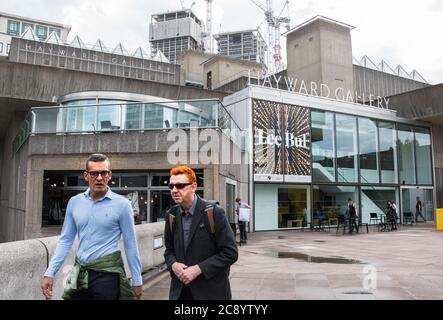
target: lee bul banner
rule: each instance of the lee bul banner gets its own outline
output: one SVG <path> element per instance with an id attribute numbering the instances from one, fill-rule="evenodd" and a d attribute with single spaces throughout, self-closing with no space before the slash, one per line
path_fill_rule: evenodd
<path id="1" fill-rule="evenodd" d="M 254 143 L 254 181 L 261 181 L 290 182 L 298 182 L 307 183 L 311 182 L 311 151 L 310 112 L 309 108 L 269 101 L 253 99 L 252 103 L 253 113 Z"/>

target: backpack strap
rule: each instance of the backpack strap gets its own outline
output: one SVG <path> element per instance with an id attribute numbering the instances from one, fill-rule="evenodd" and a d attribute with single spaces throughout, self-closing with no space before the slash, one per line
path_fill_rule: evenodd
<path id="1" fill-rule="evenodd" d="M 168 218 L 169 228 L 172 235 L 174 220 L 175 222 L 175 216 L 173 214 L 169 213 L 168 216 Z"/>
<path id="2" fill-rule="evenodd" d="M 205 210 L 205 211 L 207 215 L 209 225 L 210 229 L 212 235 L 215 235 L 215 229 L 214 212 L 214 205 L 210 204 L 209 206 L 208 204 Z"/>
<path id="3" fill-rule="evenodd" d="M 176 216 L 177 212 L 178 206 L 173 206 L 175 207 L 170 208 L 168 212 L 167 211 L 168 218 L 167 218 L 169 226 L 170 231 L 171 235 L 173 233 L 173 229 Z M 175 213 L 175 214 L 173 213 L 174 211 Z"/>

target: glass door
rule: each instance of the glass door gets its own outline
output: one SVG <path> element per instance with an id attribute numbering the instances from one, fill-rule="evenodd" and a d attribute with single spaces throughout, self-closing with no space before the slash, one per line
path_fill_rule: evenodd
<path id="1" fill-rule="evenodd" d="M 433 194 L 433 189 L 425 188 L 402 188 L 401 197 L 402 195 L 402 218 L 405 212 L 411 212 L 415 221 L 416 217 L 416 205 L 418 200 L 420 200 L 422 204 L 422 214 L 427 221 L 435 221 L 434 215 Z M 423 221 L 422 217 L 418 217 L 418 222 Z"/>

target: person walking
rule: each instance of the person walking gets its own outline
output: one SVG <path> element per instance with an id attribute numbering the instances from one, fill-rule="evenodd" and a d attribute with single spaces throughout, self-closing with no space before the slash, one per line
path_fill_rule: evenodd
<path id="1" fill-rule="evenodd" d="M 240 209 L 252 209 L 252 207 L 246 203 L 242 202 L 240 197 L 237 197 L 235 200 L 237 204 L 237 208 L 236 211 L 238 215 L 238 223 L 240 231 L 240 243 L 248 244 L 247 243 L 247 231 L 249 219 L 249 217 L 248 216 L 248 221 L 242 220 L 241 221 L 240 213 Z"/>
<path id="2" fill-rule="evenodd" d="M 41 285 L 42 292 L 46 299 L 52 299 L 53 279 L 71 250 L 74 239 L 78 237 L 79 243 L 74 266 L 67 281 L 62 299 L 83 300 L 87 299 L 93 300 L 140 299 L 143 291 L 142 287 L 141 266 L 131 205 L 127 199 L 112 192 L 108 185 L 112 175 L 109 158 L 102 154 L 93 154 L 86 161 L 86 168 L 83 175 L 89 186 L 86 191 L 71 198 L 68 203 L 61 235 L 54 254 L 44 275 Z M 118 241 L 123 237 L 126 256 L 132 276 L 132 288 L 125 273 L 121 253 L 118 248 Z"/>
<path id="3" fill-rule="evenodd" d="M 353 232 L 354 226 L 356 231 L 358 234 L 358 225 L 357 221 L 356 221 L 358 217 L 357 217 L 355 205 L 351 198 L 348 198 L 348 207 L 349 225 L 349 233 L 352 234 Z"/>
<path id="4" fill-rule="evenodd" d="M 183 165 L 170 170 L 170 179 L 168 187 L 171 191 L 171 195 L 176 205 L 169 210 L 166 215 L 165 233 L 165 251 L 164 255 L 166 264 L 171 276 L 171 281 L 169 295 L 169 300 L 228 300 L 232 298 L 229 276 L 230 266 L 238 260 L 238 251 L 233 232 L 223 210 L 220 206 L 207 202 L 195 193 L 197 188 L 195 172 L 190 168 Z"/>
<path id="5" fill-rule="evenodd" d="M 415 221 L 417 224 L 418 220 L 419 215 L 425 223 L 426 221 L 426 220 L 424 216 L 422 214 L 423 207 L 422 203 L 420 199 L 420 197 L 416 197 L 417 202 L 416 203 L 416 210 Z"/>

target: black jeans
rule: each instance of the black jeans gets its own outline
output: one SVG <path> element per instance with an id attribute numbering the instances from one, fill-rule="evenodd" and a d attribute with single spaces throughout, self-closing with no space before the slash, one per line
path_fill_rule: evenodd
<path id="1" fill-rule="evenodd" d="M 79 290 L 72 296 L 72 300 L 117 300 L 120 295 L 120 278 L 118 273 L 99 272 L 88 270 L 88 289 L 84 290 Z"/>
<path id="2" fill-rule="evenodd" d="M 239 221 L 240 237 L 240 238 L 242 241 L 246 241 L 247 239 L 247 223 L 249 222 L 243 221 Z"/>

